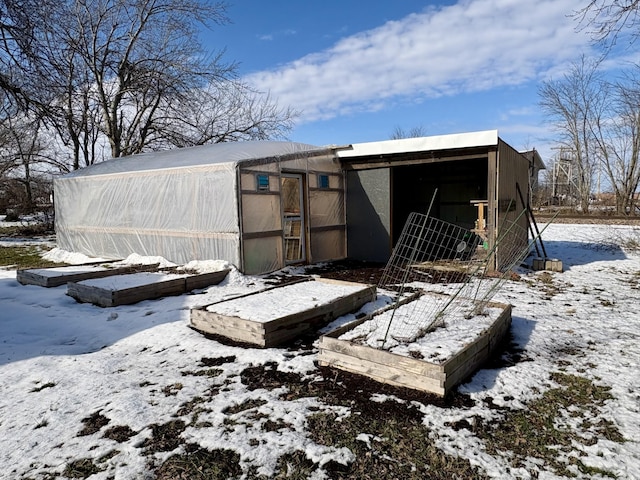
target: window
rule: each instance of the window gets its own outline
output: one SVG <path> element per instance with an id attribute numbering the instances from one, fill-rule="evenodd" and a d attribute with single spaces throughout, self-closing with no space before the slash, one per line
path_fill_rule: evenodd
<path id="1" fill-rule="evenodd" d="M 318 179 L 317 177 L 318 184 L 318 188 L 325 189 L 326 189 L 330 188 L 329 177 L 329 175 L 325 174 L 318 174 Z"/>
<path id="2" fill-rule="evenodd" d="M 257 190 L 260 191 L 269 191 L 269 175 L 267 174 L 257 174 L 256 176 L 256 180 Z"/>

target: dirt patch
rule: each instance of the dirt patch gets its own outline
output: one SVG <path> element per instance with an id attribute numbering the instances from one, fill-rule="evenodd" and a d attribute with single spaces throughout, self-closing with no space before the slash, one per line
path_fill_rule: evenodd
<path id="1" fill-rule="evenodd" d="M 257 408 L 268 403 L 266 400 L 257 398 L 259 399 L 248 399 L 241 403 L 226 407 L 222 411 L 223 414 L 233 415 L 244 411 L 252 409 Z"/>
<path id="2" fill-rule="evenodd" d="M 103 437 L 113 440 L 120 443 L 127 441 L 128 439 L 137 434 L 137 433 L 128 426 L 124 425 L 120 425 L 112 427 L 104 431 Z"/>
<path id="3" fill-rule="evenodd" d="M 385 264 L 366 262 L 361 262 L 353 260 L 343 260 L 341 261 L 331 262 L 320 266 L 309 268 L 305 271 L 309 274 L 327 278 L 360 283 L 374 285 L 378 284 L 384 270 Z"/>
<path id="4" fill-rule="evenodd" d="M 398 402 L 386 402 L 377 405 L 377 409 L 360 410 L 359 406 L 352 407 L 351 415 L 337 419 L 336 414 L 323 412 L 308 417 L 308 430 L 311 438 L 319 444 L 348 448 L 355 456 L 354 461 L 347 465 L 333 462 L 323 465 L 330 478 L 387 479 L 436 479 L 469 478 L 480 479 L 487 478 L 466 460 L 447 455 L 434 444 L 427 429 L 422 423 L 422 416 L 399 414 L 401 409 L 394 405 Z M 389 407 L 391 412 L 387 414 Z"/>
<path id="5" fill-rule="evenodd" d="M 263 365 L 249 367 L 241 372 L 241 381 L 250 390 L 255 390 L 261 388 L 271 390 L 285 386 L 289 390 L 280 397 L 284 400 L 292 400 L 308 397 L 317 397 L 328 404 L 349 406 L 355 404 L 379 412 L 381 404 L 370 401 L 373 396 L 380 395 L 393 396 L 407 403 L 415 401 L 445 407 L 468 408 L 475 404 L 468 395 L 453 392 L 445 398 L 426 392 L 379 383 L 367 377 L 325 367 L 318 367 L 318 374 L 312 378 L 303 378 L 299 373 L 278 371 L 276 362 L 270 362 Z M 402 411 L 407 410 L 407 406 L 403 406 Z M 416 409 L 416 415 L 421 415 Z M 392 405 L 387 406 L 393 410 Z"/>
<path id="6" fill-rule="evenodd" d="M 77 436 L 85 436 L 93 434 L 99 431 L 103 427 L 107 425 L 110 421 L 109 419 L 100 413 L 100 411 L 97 411 L 81 420 L 84 425 L 84 427 L 78 432 Z"/>
<path id="7" fill-rule="evenodd" d="M 285 372 L 277 370 L 278 363 L 274 362 L 269 362 L 263 365 L 249 367 L 243 370 L 240 374 L 241 382 L 248 387 L 246 388 L 252 391 L 260 388 L 271 390 L 291 383 L 296 384 L 302 383 L 300 374 L 293 372 Z"/>
<path id="8" fill-rule="evenodd" d="M 545 391 L 541 398 L 532 401 L 523 409 L 513 410 L 502 408 L 504 412 L 500 420 L 477 420 L 471 427 L 471 431 L 486 443 L 487 452 L 491 455 L 496 455 L 500 452 L 511 452 L 509 457 L 515 467 L 525 467 L 533 459 L 548 465 L 560 475 L 574 476 L 568 468 L 567 462 L 574 465 L 585 475 L 599 474 L 605 476 L 614 476 L 611 472 L 585 465 L 580 458 L 579 445 L 589 446 L 595 444 L 600 437 L 613 442 L 621 443 L 625 441 L 618 429 L 612 422 L 601 416 L 600 409 L 606 401 L 611 399 L 610 388 L 596 385 L 590 380 L 582 377 L 556 372 L 550 378 L 561 386 Z M 488 398 L 490 408 L 493 399 Z"/>
<path id="9" fill-rule="evenodd" d="M 236 361 L 236 355 L 220 357 L 211 358 L 207 357 L 202 357 L 200 361 L 201 362 L 201 366 L 206 367 L 215 367 L 220 366 L 227 363 L 232 363 Z"/>
<path id="10" fill-rule="evenodd" d="M 184 421 L 180 420 L 174 420 L 161 425 L 156 424 L 151 425 L 152 433 L 152 438 L 145 440 L 141 446 L 146 449 L 146 454 L 150 455 L 157 452 L 166 452 L 171 451 L 179 447 L 184 441 L 180 436 L 182 432 L 186 429 L 186 425 Z"/>
<path id="11" fill-rule="evenodd" d="M 178 480 L 182 479 L 197 480 L 224 480 L 238 477 L 243 473 L 239 463 L 240 455 L 234 451 L 225 449 L 208 450 L 193 444 L 187 444 L 185 448 L 185 453 L 171 456 L 156 470 L 156 480 Z"/>
<path id="12" fill-rule="evenodd" d="M 62 475 L 68 478 L 78 479 L 79 478 L 84 479 L 89 477 L 92 475 L 102 472 L 104 469 L 95 464 L 93 460 L 89 458 L 82 459 L 76 460 L 67 465 L 63 471 Z"/>

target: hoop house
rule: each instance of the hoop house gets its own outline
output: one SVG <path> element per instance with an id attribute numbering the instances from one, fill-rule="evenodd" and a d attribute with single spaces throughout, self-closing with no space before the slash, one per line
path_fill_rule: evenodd
<path id="1" fill-rule="evenodd" d="M 133 253 L 149 256 L 161 256 L 175 263 L 185 263 L 193 260 L 222 259 L 234 264 L 243 272 L 252 274 L 272 271 L 290 264 L 340 259 L 346 256 L 343 172 L 332 149 L 291 142 L 254 141 L 226 143 L 142 154 L 106 161 L 54 179 L 57 242 L 60 248 L 102 258 L 124 258 Z"/>

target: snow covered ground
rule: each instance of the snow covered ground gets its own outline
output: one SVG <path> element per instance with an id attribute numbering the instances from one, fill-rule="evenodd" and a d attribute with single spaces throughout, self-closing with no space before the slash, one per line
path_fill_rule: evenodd
<path id="1" fill-rule="evenodd" d="M 299 374 L 304 378 L 318 376 L 314 351 L 290 349 L 257 349 L 228 346 L 206 338 L 188 327 L 189 309 L 264 288 L 266 278 L 241 275 L 233 270 L 222 284 L 197 293 L 106 309 L 76 302 L 65 294 L 66 287 L 47 288 L 17 284 L 15 270 L 0 271 L 0 479 L 54 479 L 70 475 L 68 466 L 81 459 L 91 459 L 98 466 L 92 480 L 152 478 L 151 470 L 190 443 L 211 450 L 230 449 L 238 453 L 243 473 L 272 475 L 281 455 L 302 450 L 314 466 L 313 478 L 329 478 L 323 468 L 329 461 L 347 464 L 355 460 L 349 448 L 318 444 L 308 433 L 308 417 L 328 411 L 340 418 L 349 416 L 349 408 L 328 404 L 315 397 L 286 396 L 287 387 L 250 389 L 242 380 L 242 372 L 251 367 L 277 364 L 278 371 Z M 559 371 L 584 376 L 598 385 L 610 387 L 611 398 L 598 407 L 595 417 L 611 420 L 626 440 L 621 443 L 602 438 L 590 445 L 575 444 L 576 455 L 584 465 L 614 474 L 621 479 L 640 477 L 640 255 L 616 246 L 627 237 L 640 238 L 640 232 L 633 227 L 585 225 L 550 225 L 544 233 L 548 254 L 564 261 L 564 273 L 523 272 L 521 281 L 508 281 L 494 299 L 513 305 L 512 339 L 524 360 L 498 368 L 483 368 L 457 390 L 472 399 L 471 405 L 443 407 L 439 402 L 414 401 L 433 440 L 444 453 L 463 458 L 491 478 L 560 478 L 546 463 L 532 460 L 525 466 L 512 466 L 509 453 L 489 454 L 483 441 L 466 428 L 453 428 L 462 421 L 491 420 L 505 409 L 519 409 L 556 385 L 550 373 Z M 185 443 L 150 452 L 144 448 L 159 426 L 179 419 L 185 423 L 180 437 Z M 105 421 L 92 432 L 83 431 L 89 417 Z M 129 434 L 115 440 L 115 426 Z M 600 478 L 597 474 L 587 475 L 574 470 L 579 478 Z M 238 405 L 253 406 L 250 417 Z M 370 441 L 370 432 L 363 431 L 360 438 Z M 267 421 L 285 428 L 265 428 Z M 215 368 L 205 368 L 209 359 Z"/>

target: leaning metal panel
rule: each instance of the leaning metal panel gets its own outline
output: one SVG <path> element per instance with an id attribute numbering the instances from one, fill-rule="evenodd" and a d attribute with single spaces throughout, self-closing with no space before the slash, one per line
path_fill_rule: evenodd
<path id="1" fill-rule="evenodd" d="M 387 291 L 395 299 L 394 313 L 390 316 L 381 348 L 389 348 L 400 343 L 409 343 L 428 332 L 447 323 L 447 319 L 462 315 L 467 317 L 481 315 L 502 282 L 527 255 L 530 247 L 527 241 L 527 232 L 519 223 L 521 215 L 512 220 L 504 220 L 500 226 L 495 244 L 491 245 L 474 232 L 461 227 L 430 216 L 414 212 L 410 214 L 397 244 L 386 266 L 378 286 L 381 291 Z M 411 302 L 413 309 L 403 308 L 403 314 L 395 315 L 396 307 L 407 302 L 408 298 L 420 296 L 427 291 L 437 293 L 429 301 Z"/>

